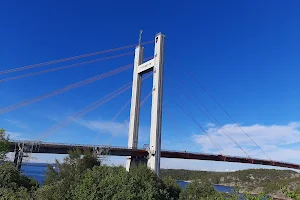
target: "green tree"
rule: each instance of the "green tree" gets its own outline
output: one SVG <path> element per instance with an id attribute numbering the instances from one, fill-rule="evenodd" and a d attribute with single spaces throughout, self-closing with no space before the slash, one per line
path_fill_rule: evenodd
<path id="1" fill-rule="evenodd" d="M 93 200 L 102 199 L 114 199 L 114 195 L 119 195 L 119 198 L 122 199 L 121 197 L 123 192 L 123 187 L 128 181 L 126 170 L 122 167 L 97 166 L 92 169 L 86 171 L 81 180 L 73 192 L 75 199 L 95 199 Z"/>
<path id="2" fill-rule="evenodd" d="M 21 187 L 17 189 L 19 190 L 14 190 L 10 188 L 0 188 L 0 199 L 3 200 L 30 200 L 34 199 L 32 197 L 24 187 Z"/>
<path id="3" fill-rule="evenodd" d="M 55 200 L 64 199 L 73 199 L 73 195 L 72 191 L 80 181 L 84 173 L 87 169 L 91 169 L 93 166 L 100 165 L 100 163 L 97 158 L 93 156 L 91 151 L 87 150 L 83 152 L 79 149 L 73 150 L 75 151 L 70 151 L 68 155 L 62 163 L 56 160 L 56 164 L 57 170 L 53 169 L 52 165 L 48 165 L 48 169 L 46 173 L 46 177 L 45 182 L 43 187 L 37 191 L 36 196 L 37 199 L 57 199 Z"/>
<path id="4" fill-rule="evenodd" d="M 165 200 L 173 199 L 168 192 L 166 187 L 161 179 L 157 177 L 155 173 L 149 169 L 146 165 L 141 165 L 137 167 L 131 167 L 131 168 L 128 174 L 129 176 L 129 181 L 127 185 L 126 186 L 125 191 L 127 190 L 131 191 L 131 193 L 137 195 L 135 196 L 140 198 L 132 198 L 135 199 L 142 199 L 146 200 L 150 199 Z"/>
<path id="5" fill-rule="evenodd" d="M 90 169 L 94 166 L 100 165 L 100 163 L 97 159 L 97 158 L 93 156 L 91 151 L 87 150 L 86 149 L 83 153 L 81 150 L 78 149 L 71 151 L 68 152 L 68 156 L 66 157 L 62 163 L 61 163 L 57 160 L 56 159 L 56 164 L 57 170 L 53 169 L 54 168 L 50 165 L 47 166 L 47 170 L 46 174 L 45 185 L 51 184 L 61 180 L 66 180 L 70 182 L 74 181 L 77 177 L 78 179 L 86 169 Z"/>
<path id="6" fill-rule="evenodd" d="M 163 179 L 163 183 L 165 184 L 168 194 L 169 192 L 170 197 L 174 199 L 174 200 L 178 200 L 181 192 L 181 188 L 176 182 L 176 181 L 169 176 L 164 178 Z"/>
<path id="7" fill-rule="evenodd" d="M 132 167 L 129 173 L 122 167 L 113 167 L 103 166 L 95 167 L 91 170 L 87 170 L 82 179 L 75 189 L 74 194 L 75 199 L 116 200 L 173 200 L 177 198 L 172 197 L 168 190 L 169 189 L 162 180 L 157 177 L 154 173 L 145 166 L 141 165 L 138 167 Z"/>
<path id="8" fill-rule="evenodd" d="M 300 200 L 300 193 L 298 192 L 292 191 L 287 187 L 282 187 L 281 190 L 286 196 L 296 200 Z"/>
<path id="9" fill-rule="evenodd" d="M 31 199 L 39 186 L 38 182 L 21 174 L 19 170 L 10 162 L 5 162 L 1 164 L 0 171 L 0 199 L 10 200 Z"/>
<path id="10" fill-rule="evenodd" d="M 222 199 L 221 194 L 216 191 L 210 183 L 206 184 L 207 183 L 201 183 L 198 181 L 194 181 L 190 184 L 181 192 L 180 197 L 181 200 L 199 200 L 210 199 L 208 200 L 215 199 Z"/>
<path id="11" fill-rule="evenodd" d="M 16 190 L 21 187 L 22 187 L 28 190 L 28 191 L 32 191 L 37 189 L 39 185 L 38 186 L 38 182 L 22 174 L 21 173 L 11 162 L 6 162 L 2 164 L 1 163 L 0 174 L 0 188 L 9 188 L 15 190 Z"/>
<path id="12" fill-rule="evenodd" d="M 4 129 L 0 129 L 0 163 L 6 160 L 6 155 L 9 151 L 9 141 L 8 143 L 9 138 L 10 137 L 6 136 L 5 131 Z"/>

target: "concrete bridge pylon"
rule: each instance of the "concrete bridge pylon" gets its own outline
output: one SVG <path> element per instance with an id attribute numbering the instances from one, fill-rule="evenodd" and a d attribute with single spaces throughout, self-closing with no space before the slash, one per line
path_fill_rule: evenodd
<path id="1" fill-rule="evenodd" d="M 149 149 L 149 155 L 145 158 L 139 158 L 131 156 L 127 157 L 126 166 L 126 170 L 129 171 L 131 165 L 134 164 L 136 165 L 141 162 L 147 162 L 148 167 L 152 170 L 159 176 L 160 174 L 161 141 L 162 115 L 163 86 L 164 60 L 164 43 L 165 37 L 161 32 L 155 36 L 155 40 L 154 55 L 153 59 L 143 63 L 144 52 L 144 48 L 140 44 L 135 48 L 134 67 L 132 89 L 131 107 L 130 114 L 129 132 L 128 143 L 128 148 L 133 149 L 138 149 L 138 135 L 140 112 L 140 108 L 142 79 L 142 75 L 153 71 L 152 105 L 151 112 L 150 144 Z"/>

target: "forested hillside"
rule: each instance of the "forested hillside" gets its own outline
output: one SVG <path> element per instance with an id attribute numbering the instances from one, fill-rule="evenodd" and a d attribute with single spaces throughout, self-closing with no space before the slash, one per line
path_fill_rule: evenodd
<path id="1" fill-rule="evenodd" d="M 261 169 L 253 169 L 243 170 L 232 172 L 215 172 L 199 171 L 185 170 L 165 169 L 161 171 L 162 177 L 170 176 L 174 179 L 179 180 L 198 180 L 201 182 L 205 183 L 209 182 L 213 184 L 217 184 L 233 186 L 237 186 L 243 191 L 249 191 L 255 193 L 265 192 L 271 194 L 278 194 L 282 187 L 287 187 L 293 190 L 300 191 L 300 174 L 294 171 L 290 170 Z"/>

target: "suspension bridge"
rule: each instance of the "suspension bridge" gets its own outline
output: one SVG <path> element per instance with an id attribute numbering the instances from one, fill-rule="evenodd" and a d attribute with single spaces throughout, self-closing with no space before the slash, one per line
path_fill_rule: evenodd
<path id="1" fill-rule="evenodd" d="M 44 66 L 56 64 L 113 52 L 135 48 L 135 51 L 77 63 L 6 78 L 0 79 L 0 83 L 16 80 L 67 69 L 83 66 L 89 64 L 121 57 L 134 54 L 134 62 L 112 70 L 74 83 L 53 91 L 0 109 L 0 115 L 7 113 L 38 102 L 61 94 L 66 92 L 103 79 L 108 78 L 133 68 L 133 81 L 125 84 L 121 87 L 115 90 L 89 105 L 64 119 L 43 132 L 39 136 L 36 140 L 28 141 L 24 141 L 10 140 L 10 151 L 15 153 L 14 160 L 15 164 L 19 167 L 21 166 L 23 157 L 25 152 L 38 153 L 65 154 L 70 150 L 74 149 L 89 150 L 98 155 L 127 156 L 126 169 L 129 170 L 131 166 L 143 162 L 158 175 L 160 174 L 160 157 L 167 158 L 205 160 L 254 164 L 296 169 L 300 169 L 300 165 L 296 164 L 273 160 L 263 149 L 237 122 L 208 91 L 193 74 L 184 66 L 184 70 L 210 98 L 228 117 L 240 130 L 246 139 L 252 142 L 255 147 L 266 157 L 263 159 L 253 158 L 242 144 L 237 141 L 222 125 L 206 107 L 200 100 L 198 96 L 187 86 L 185 90 L 177 89 L 186 98 L 186 102 L 193 104 L 197 109 L 201 113 L 223 133 L 232 142 L 235 147 L 239 148 L 244 157 L 231 156 L 224 153 L 222 148 L 206 130 L 188 108 L 179 103 L 177 105 L 203 133 L 213 145 L 217 151 L 214 155 L 201 152 L 189 152 L 184 149 L 180 150 L 161 150 L 162 120 L 162 115 L 166 113 L 176 130 L 177 137 L 181 139 L 181 134 L 177 126 L 181 125 L 167 112 L 163 111 L 162 104 L 163 100 L 164 58 L 164 52 L 165 36 L 160 33 L 155 36 L 154 40 L 142 42 L 140 37 L 139 43 L 96 52 L 69 57 L 6 70 L 0 71 L 0 75 L 12 73 Z M 116 131 L 111 135 L 106 144 L 92 145 L 68 144 L 43 142 L 44 139 L 99 107 L 107 103 L 132 88 L 131 100 L 123 104 L 123 106 L 110 121 L 114 122 L 127 106 L 131 105 L 129 116 Z M 143 105 L 152 96 L 150 138 L 150 142 L 149 147 L 141 148 L 138 146 L 140 114 L 140 109 Z M 129 123 L 128 140 L 128 147 L 123 147 L 108 145 L 127 123 Z M 141 101 L 141 85 L 143 81 L 150 78 L 154 79 L 152 89 L 145 98 Z M 154 44 L 154 54 L 152 57 L 144 58 L 144 45 Z M 186 84 L 179 76 L 176 80 L 185 85 Z M 190 96 L 186 95 L 187 92 Z"/>

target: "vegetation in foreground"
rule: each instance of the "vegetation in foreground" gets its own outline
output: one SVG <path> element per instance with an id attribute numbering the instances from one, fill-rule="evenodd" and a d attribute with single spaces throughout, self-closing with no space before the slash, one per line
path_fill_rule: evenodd
<path id="1" fill-rule="evenodd" d="M 191 179 L 190 174 L 195 174 L 195 172 L 190 172 L 182 170 L 178 171 L 162 171 L 164 177 L 160 179 L 151 171 L 145 166 L 134 167 L 129 173 L 122 166 L 112 167 L 102 165 L 89 151 L 81 152 L 77 150 L 73 151 L 66 157 L 62 163 L 56 161 L 58 170 L 54 170 L 50 165 L 48 168 L 44 185 L 41 188 L 36 181 L 21 174 L 11 163 L 7 161 L 5 156 L 8 151 L 7 139 L 5 136 L 5 130 L 2 130 L 0 142 L 0 155 L 5 155 L 1 157 L 0 178 L 0 199 L 11 200 L 27 200 L 31 199 L 36 200 L 76 200 L 80 199 L 111 200 L 190 200 L 213 199 L 217 200 L 228 199 L 239 200 L 239 195 L 234 191 L 232 195 L 220 193 L 214 190 L 210 183 L 214 180 L 212 175 L 210 180 L 205 180 L 202 175 L 206 176 L 207 172 L 196 172 L 197 176 L 192 178 L 196 180 L 183 189 L 174 181 L 184 174 L 186 178 Z M 281 189 L 285 194 L 293 199 L 300 199 L 298 194 L 289 190 L 289 188 Z M 253 196 L 248 194 L 244 194 L 244 199 L 262 200 L 264 195 Z M 199 181 L 198 173 L 201 174 L 202 181 Z"/>
<path id="2" fill-rule="evenodd" d="M 7 159 L 6 156 L 9 150 L 9 142 L 8 144 L 9 137 L 5 135 L 5 131 L 4 129 L 0 129 L 0 163 L 4 162 Z"/>

